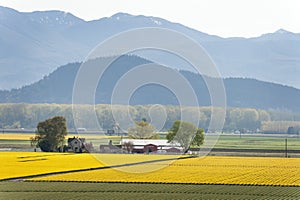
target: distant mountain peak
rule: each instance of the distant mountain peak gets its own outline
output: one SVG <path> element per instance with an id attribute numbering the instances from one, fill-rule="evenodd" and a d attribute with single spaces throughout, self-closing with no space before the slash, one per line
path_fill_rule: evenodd
<path id="1" fill-rule="evenodd" d="M 264 34 L 259 37 L 258 38 L 258 39 L 277 40 L 297 40 L 298 42 L 299 38 L 299 34 L 294 33 L 281 28 L 276 31 L 272 33 L 268 33 Z"/>
<path id="2" fill-rule="evenodd" d="M 278 34 L 288 34 L 293 33 L 284 29 L 280 29 L 276 31 L 273 33 Z"/>
<path id="3" fill-rule="evenodd" d="M 12 12 L 17 12 L 17 11 L 13 9 L 8 7 L 0 6 L 0 13 L 2 13 L 6 11 L 7 13 L 7 11 Z"/>
<path id="4" fill-rule="evenodd" d="M 75 16 L 70 13 L 62 11 L 34 11 L 36 12 L 26 13 L 28 17 L 29 15 L 30 20 L 33 21 L 37 22 L 41 24 L 46 24 L 52 26 L 56 25 L 55 24 L 71 26 L 75 24 L 77 24 L 83 21 L 83 20 Z"/>
<path id="5" fill-rule="evenodd" d="M 138 28 L 151 27 L 159 27 L 183 33 L 197 42 L 204 48 L 215 62 L 224 77 L 252 77 L 273 82 L 281 83 L 294 86 L 300 89 L 300 81 L 299 77 L 300 69 L 300 33 L 293 33 L 283 29 L 253 38 L 225 38 L 201 32 L 187 26 L 161 18 L 153 16 L 148 16 L 134 13 L 134 15 L 120 12 L 108 17 L 90 21 L 85 21 L 69 13 L 60 11 L 19 12 L 13 9 L 0 6 L 0 64 L 1 68 L 0 79 L 0 89 L 6 89 L 17 88 L 37 80 L 52 71 L 59 65 L 70 62 L 79 61 L 83 59 L 95 46 L 112 36 L 121 32 Z M 179 64 L 171 55 L 167 56 L 163 56 L 156 52 L 149 52 L 145 57 L 155 61 L 173 66 L 179 69 L 191 69 L 183 63 Z"/>
<path id="6" fill-rule="evenodd" d="M 161 26 L 162 25 L 164 20 L 160 18 L 150 16 L 138 15 L 133 15 L 126 13 L 124 13 L 120 12 L 115 14 L 110 17 L 111 18 L 118 20 L 119 20 L 123 19 L 128 18 L 145 19 L 148 20 L 155 25 Z"/>
<path id="7" fill-rule="evenodd" d="M 133 15 L 126 13 L 121 12 L 117 13 L 111 16 L 110 18 L 113 18 L 118 20 L 123 18 L 134 17 Z"/>
<path id="8" fill-rule="evenodd" d="M 4 20 L 9 19 L 11 18 L 19 15 L 18 11 L 15 10 L 7 7 L 0 6 L 0 20 Z"/>

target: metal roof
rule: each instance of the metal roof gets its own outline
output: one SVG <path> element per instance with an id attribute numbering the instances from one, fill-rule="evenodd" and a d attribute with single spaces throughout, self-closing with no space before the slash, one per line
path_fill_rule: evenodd
<path id="1" fill-rule="evenodd" d="M 152 144 L 158 146 L 164 146 L 173 147 L 177 147 L 182 146 L 179 143 L 175 142 L 168 143 L 168 140 L 164 140 L 160 139 L 161 140 L 153 139 L 122 139 L 120 142 L 121 146 L 122 145 L 126 142 L 132 142 L 134 146 L 144 146 L 148 144 Z"/>

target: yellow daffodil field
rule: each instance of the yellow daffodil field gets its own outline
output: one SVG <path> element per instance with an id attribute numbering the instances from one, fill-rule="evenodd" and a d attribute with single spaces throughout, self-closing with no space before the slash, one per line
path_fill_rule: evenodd
<path id="1" fill-rule="evenodd" d="M 298 200 L 300 196 L 300 158 L 251 157 L 209 156 L 201 158 L 175 155 L 135 154 L 91 154 L 24 152 L 0 152 L 0 199 L 66 199 L 175 199 L 291 199 Z"/>
<path id="2" fill-rule="evenodd" d="M 0 180 L 4 179 L 42 174 L 63 171 L 80 169 L 88 167 L 95 167 L 102 166 L 94 157 L 89 154 L 79 154 L 57 153 L 52 153 L 30 152 L 0 152 L 0 164 L 1 162 L 0 171 Z"/>
<path id="3" fill-rule="evenodd" d="M 95 168 L 101 168 L 105 166 L 111 166 L 124 165 L 128 164 L 146 162 L 165 159 L 170 160 L 176 159 L 179 156 L 167 155 L 143 155 L 121 154 L 87 154 L 59 153 L 26 152 L 0 152 L 0 180 L 31 176 L 55 173 L 58 172 L 64 172 L 80 170 L 89 170 Z"/>
<path id="4" fill-rule="evenodd" d="M 227 157 L 209 156 L 201 158 L 192 158 L 182 157 L 178 160 L 178 156 L 172 155 L 148 155 L 126 154 L 82 154 L 60 153 L 22 152 L 0 152 L 0 159 L 1 163 L 0 172 L 0 180 L 23 178 L 32 181 L 65 181 L 88 182 L 99 182 L 164 183 L 209 184 L 257 185 L 288 186 L 300 186 L 300 159 L 296 158 L 239 157 Z"/>
<path id="5" fill-rule="evenodd" d="M 62 181 L 81 181 L 104 182 L 124 182 L 177 183 L 204 184 L 223 184 L 246 185 L 257 185 L 300 186 L 300 159 L 294 158 L 279 158 L 245 157 L 206 157 L 204 158 L 198 158 L 180 159 L 168 164 L 166 163 L 156 163 L 136 165 L 113 169 L 114 168 L 81 172 L 57 175 L 32 179 L 35 180 Z M 143 173 L 144 168 L 146 167 L 150 168 L 157 165 L 163 165 L 164 167 L 156 171 L 147 173 Z M 127 171 L 135 172 L 137 173 L 130 173 Z"/>

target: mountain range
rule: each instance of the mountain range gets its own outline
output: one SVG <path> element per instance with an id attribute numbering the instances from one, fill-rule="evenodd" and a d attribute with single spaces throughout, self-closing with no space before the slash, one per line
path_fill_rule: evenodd
<path id="1" fill-rule="evenodd" d="M 38 81 L 52 72 L 60 66 L 72 62 L 81 62 L 96 45 L 107 38 L 122 31 L 136 28 L 147 27 L 157 27 L 166 28 L 180 32 L 187 35 L 192 38 L 204 47 L 216 64 L 220 72 L 223 77 L 235 77 L 252 78 L 300 88 L 300 34 L 286 31 L 281 29 L 273 33 L 265 34 L 259 37 L 251 38 L 224 38 L 204 33 L 177 23 L 175 23 L 159 18 L 140 15 L 136 16 L 124 13 L 118 13 L 112 16 L 91 21 L 85 21 L 69 13 L 58 11 L 42 11 L 26 13 L 17 11 L 13 9 L 4 7 L 0 7 L 0 67 L 1 71 L 0 78 L 0 89 L 5 89 L 20 88 L 25 85 Z M 170 65 L 180 70 L 187 70 L 187 66 L 179 65 L 167 56 L 164 56 L 164 60 Z M 154 62 L 160 59 L 158 54 L 151 54 L 147 59 Z M 225 79 L 232 81 L 241 79 Z"/>
<path id="2" fill-rule="evenodd" d="M 260 108 L 261 109 L 295 112 L 300 112 L 299 101 L 300 103 L 300 90 L 295 88 L 248 78 L 225 78 L 224 82 L 227 98 L 227 105 L 231 107 Z M 50 74 L 39 81 L 33 84 L 9 91 L 0 91 L 0 103 L 53 103 L 68 104 L 72 103 L 72 94 L 74 82 L 81 63 L 71 63 L 60 67 Z M 113 90 L 118 80 L 127 72 L 137 66 L 144 64 L 151 63 L 151 61 L 135 56 L 124 55 L 120 57 L 109 66 L 101 78 L 98 85 L 95 96 L 95 102 L 98 104 L 110 104 Z M 149 84 L 140 88 L 132 95 L 129 103 L 133 105 L 158 104 L 169 105 L 178 105 L 178 101 L 173 93 L 166 88 L 155 84 Z M 186 78 L 189 82 L 197 96 L 200 106 L 209 106 L 211 105 L 209 92 L 202 76 L 193 72 L 180 70 L 179 73 Z M 107 62 L 108 58 L 98 58 L 92 62 L 97 66 Z M 194 105 L 185 105 L 189 107 Z"/>

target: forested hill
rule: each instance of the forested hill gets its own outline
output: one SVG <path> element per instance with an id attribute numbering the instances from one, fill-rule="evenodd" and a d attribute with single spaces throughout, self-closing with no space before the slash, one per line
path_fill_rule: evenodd
<path id="1" fill-rule="evenodd" d="M 300 103 L 300 90 L 290 87 L 251 79 L 235 78 L 225 78 L 224 82 L 227 98 L 227 105 L 231 107 L 240 107 L 266 109 L 274 109 L 288 111 L 300 112 L 299 101 Z M 80 63 L 72 63 L 60 67 L 52 73 L 41 80 L 33 84 L 9 91 L 0 91 L 0 102 L 5 103 L 18 103 L 22 102 L 27 103 L 60 103 L 67 104 L 72 103 L 72 97 L 73 85 Z M 111 98 L 112 90 L 121 76 L 133 67 L 151 62 L 136 56 L 122 56 L 113 63 L 106 71 L 98 86 L 96 97 L 96 104 L 109 104 Z M 130 101 L 132 105 L 158 104 L 171 105 L 179 104 L 174 96 L 168 89 L 155 85 L 147 85 L 137 90 L 133 95 Z M 201 106 L 205 106 L 210 105 L 210 98 L 204 80 L 200 75 L 187 71 L 180 71 L 181 74 L 187 78 L 196 92 Z M 93 61 L 99 64 L 104 63 L 107 58 L 100 58 Z"/>

